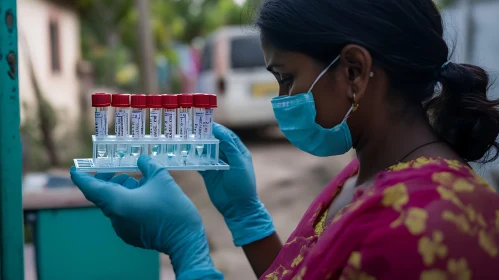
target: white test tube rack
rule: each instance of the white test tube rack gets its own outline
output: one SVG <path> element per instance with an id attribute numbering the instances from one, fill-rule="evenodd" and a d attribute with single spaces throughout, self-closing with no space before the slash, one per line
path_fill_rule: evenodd
<path id="1" fill-rule="evenodd" d="M 99 139 L 94 135 L 92 136 L 93 146 L 93 158 L 79 159 L 74 159 L 75 167 L 77 171 L 88 172 L 115 173 L 113 172 L 136 172 L 140 171 L 136 162 L 138 158 L 133 156 L 128 151 L 127 155 L 120 160 L 115 154 L 116 145 L 127 145 L 127 147 L 140 145 L 142 146 L 142 154 L 147 154 L 168 170 L 195 170 L 199 171 L 214 170 L 229 170 L 229 165 L 219 159 L 219 140 L 215 138 L 203 139 L 196 139 L 193 134 L 189 139 L 183 139 L 179 138 L 173 139 L 168 139 L 163 135 L 158 138 L 154 138 L 148 135 L 140 139 L 133 138 L 129 136 L 125 138 L 118 138 L 112 135 Z M 106 157 L 98 157 L 97 148 L 99 146 L 106 145 L 107 153 Z M 158 145 L 161 147 L 161 152 L 153 156 L 150 151 L 150 147 Z M 168 157 L 166 151 L 169 147 L 174 147 L 175 152 L 173 157 Z M 187 156 L 181 154 L 181 146 L 185 147 L 186 144 L 189 148 L 189 152 Z M 203 154 L 199 155 L 195 148 L 200 146 L 209 147 L 209 149 L 205 148 Z M 206 151 L 212 151 L 210 155 Z"/>

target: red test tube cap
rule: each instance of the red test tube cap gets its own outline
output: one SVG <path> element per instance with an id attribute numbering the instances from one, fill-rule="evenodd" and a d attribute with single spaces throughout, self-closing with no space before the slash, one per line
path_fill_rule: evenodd
<path id="1" fill-rule="evenodd" d="M 128 94 L 113 94 L 112 97 L 112 106 L 115 107 L 130 107 L 130 95 Z"/>
<path id="2" fill-rule="evenodd" d="M 191 94 L 178 94 L 178 102 L 180 107 L 186 108 L 190 108 L 193 106 L 194 100 L 193 95 Z"/>
<path id="3" fill-rule="evenodd" d="M 106 93 L 95 93 L 93 94 L 92 95 L 92 107 L 109 107 L 111 104 L 111 95 Z"/>
<path id="4" fill-rule="evenodd" d="M 210 106 L 210 99 L 209 95 L 205 94 L 197 93 L 199 94 L 194 94 L 194 107 L 199 108 L 209 108 Z"/>
<path id="5" fill-rule="evenodd" d="M 147 101 L 146 101 L 148 109 L 149 108 L 162 108 L 163 103 L 163 99 L 161 95 L 157 94 L 153 94 L 151 95 L 147 95 Z"/>
<path id="6" fill-rule="evenodd" d="M 175 109 L 179 107 L 178 98 L 178 96 L 174 94 L 165 94 L 163 95 L 162 96 L 162 107 L 168 109 Z"/>
<path id="7" fill-rule="evenodd" d="M 134 108 L 146 108 L 147 106 L 147 96 L 143 94 L 135 94 L 131 95 L 131 107 Z"/>
<path id="8" fill-rule="evenodd" d="M 217 96 L 214 94 L 208 94 L 209 96 L 209 104 L 210 102 L 209 106 L 212 108 L 216 108 L 218 107 L 217 104 Z"/>

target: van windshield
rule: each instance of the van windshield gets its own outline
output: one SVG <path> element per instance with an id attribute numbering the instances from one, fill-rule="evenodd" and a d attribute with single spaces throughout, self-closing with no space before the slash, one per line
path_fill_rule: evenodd
<path id="1" fill-rule="evenodd" d="M 255 68 L 265 67 L 265 63 L 262 51 L 260 45 L 259 35 L 252 35 L 252 36 L 233 38 L 231 42 L 231 69 Z"/>

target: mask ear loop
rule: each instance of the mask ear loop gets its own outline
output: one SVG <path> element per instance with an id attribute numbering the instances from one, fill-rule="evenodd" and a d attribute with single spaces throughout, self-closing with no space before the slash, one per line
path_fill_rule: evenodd
<path id="1" fill-rule="evenodd" d="M 350 117 L 351 113 L 357 111 L 357 110 L 359 106 L 359 105 L 356 101 L 356 96 L 354 92 L 353 94 L 353 101 L 352 105 L 347 113 L 344 118 L 343 121 L 344 122 Z"/>
<path id="2" fill-rule="evenodd" d="M 353 98 L 352 111 L 355 112 L 356 112 L 359 106 L 359 103 L 356 102 L 356 95 L 357 94 L 353 93 Z"/>
<path id="3" fill-rule="evenodd" d="M 340 56 L 339 54 L 322 72 L 319 75 L 310 88 L 308 92 L 311 92 L 314 87 L 316 84 L 320 79 L 332 66 L 335 63 L 339 60 Z"/>

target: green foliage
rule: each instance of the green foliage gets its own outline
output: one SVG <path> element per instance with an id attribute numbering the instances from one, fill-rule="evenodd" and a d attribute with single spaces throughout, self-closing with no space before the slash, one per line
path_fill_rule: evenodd
<path id="1" fill-rule="evenodd" d="M 444 8 L 452 5 L 457 2 L 455 1 L 457 0 L 439 0 L 438 2 L 437 0 L 439 8 Z"/>
<path id="2" fill-rule="evenodd" d="M 116 77 L 124 77 L 127 73 L 119 73 L 124 67 L 131 67 L 130 63 L 134 64 L 138 69 L 140 62 L 137 27 L 138 23 L 138 14 L 134 4 L 134 0 L 78 0 L 77 6 L 82 18 L 82 42 L 83 56 L 95 65 L 97 83 L 111 86 L 116 85 L 132 90 L 141 82 L 136 79 L 132 79 L 124 84 L 122 78 L 118 84 Z M 256 6 L 259 1 L 249 0 L 242 6 L 236 5 L 233 0 L 149 0 L 151 11 L 150 23 L 153 30 L 153 35 L 158 56 L 165 56 L 171 64 L 176 65 L 176 58 L 172 45 L 177 42 L 190 43 L 194 38 L 203 37 L 217 28 L 224 25 L 247 24 L 252 21 L 252 16 Z"/>
<path id="3" fill-rule="evenodd" d="M 27 103 L 23 103 L 22 105 L 25 113 L 26 111 L 25 119 L 20 127 L 20 131 L 23 142 L 23 162 L 28 165 L 23 167 L 32 171 L 41 171 L 46 170 L 49 166 L 40 130 L 39 118 L 37 116 L 35 108 L 30 107 Z"/>

